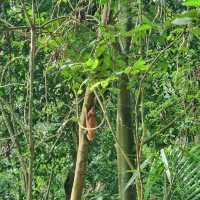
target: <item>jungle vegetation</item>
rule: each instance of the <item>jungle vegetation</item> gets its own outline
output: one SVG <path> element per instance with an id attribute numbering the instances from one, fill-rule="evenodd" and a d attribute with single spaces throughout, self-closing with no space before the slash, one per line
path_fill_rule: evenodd
<path id="1" fill-rule="evenodd" d="M 0 0 L 0 200 L 145 200 L 200 200 L 200 0 L 62 0 Z"/>

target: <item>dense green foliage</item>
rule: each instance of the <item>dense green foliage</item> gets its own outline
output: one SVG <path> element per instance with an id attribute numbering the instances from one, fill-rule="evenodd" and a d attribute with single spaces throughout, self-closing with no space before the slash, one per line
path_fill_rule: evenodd
<path id="1" fill-rule="evenodd" d="M 30 99 L 30 62 L 31 34 L 30 21 L 33 17 L 31 0 L 1 0 L 0 5 L 0 199 L 5 200 L 26 199 L 23 171 L 23 163 L 27 168 L 31 157 L 29 149 L 29 104 L 32 100 L 32 130 L 34 145 L 33 174 L 33 199 L 64 199 L 64 181 L 75 165 L 78 140 L 78 123 L 86 85 L 96 91 L 106 112 L 106 118 L 100 105 L 96 101 L 97 125 L 104 119 L 104 123 L 97 131 L 97 136 L 90 146 L 83 199 L 110 200 L 118 200 L 117 167 L 115 144 L 117 97 L 119 92 L 118 81 L 121 74 L 126 74 L 129 78 L 128 86 L 131 92 L 132 104 L 133 126 L 136 132 L 134 136 L 137 149 L 136 153 L 141 154 L 127 187 L 136 183 L 141 179 L 143 191 L 143 199 L 171 199 L 175 200 L 186 199 L 191 200 L 200 199 L 200 174 L 199 151 L 200 137 L 200 62 L 199 58 L 200 50 L 200 0 L 173 1 L 159 0 L 148 0 L 130 1 L 131 16 L 129 16 L 134 28 L 129 31 L 122 30 L 119 21 L 118 1 L 113 1 L 110 10 L 109 23 L 105 25 L 101 20 L 104 5 L 110 1 L 106 0 L 91 0 L 85 1 L 71 0 L 56 0 L 36 1 L 35 19 L 34 30 L 36 34 L 36 42 L 35 62 L 33 72 L 33 95 Z M 131 38 L 130 52 L 126 55 L 120 52 L 119 48 L 124 38 Z"/>

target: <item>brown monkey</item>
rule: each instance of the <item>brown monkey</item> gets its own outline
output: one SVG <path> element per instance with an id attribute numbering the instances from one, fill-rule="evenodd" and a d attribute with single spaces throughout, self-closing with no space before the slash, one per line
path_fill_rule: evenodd
<path id="1" fill-rule="evenodd" d="M 95 128 L 96 126 L 96 115 L 95 108 L 94 106 L 90 108 L 90 109 L 86 114 L 86 126 L 88 130 L 87 131 L 87 138 L 90 142 L 91 141 L 95 138 L 95 130 L 90 128 Z"/>

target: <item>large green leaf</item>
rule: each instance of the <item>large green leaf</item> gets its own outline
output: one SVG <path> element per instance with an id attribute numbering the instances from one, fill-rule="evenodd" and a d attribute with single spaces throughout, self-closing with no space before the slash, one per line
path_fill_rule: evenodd
<path id="1" fill-rule="evenodd" d="M 189 6 L 200 7 L 200 0 L 186 0 L 184 3 L 184 5 Z"/>
<path id="2" fill-rule="evenodd" d="M 186 25 L 191 23 L 192 21 L 193 20 L 189 17 L 183 17 L 181 18 L 177 18 L 171 22 L 173 23 L 171 24 L 178 25 Z"/>
<path id="3" fill-rule="evenodd" d="M 130 74 L 136 74 L 142 72 L 147 72 L 149 69 L 149 65 L 145 63 L 145 61 L 141 59 L 140 59 L 133 65 L 135 66 L 130 66 L 125 69 L 125 73 Z"/>
<path id="4" fill-rule="evenodd" d="M 122 36 L 127 37 L 133 36 L 133 34 L 142 34 L 143 36 L 144 33 L 152 28 L 151 24 L 142 24 L 138 26 L 127 32 L 122 33 Z"/>

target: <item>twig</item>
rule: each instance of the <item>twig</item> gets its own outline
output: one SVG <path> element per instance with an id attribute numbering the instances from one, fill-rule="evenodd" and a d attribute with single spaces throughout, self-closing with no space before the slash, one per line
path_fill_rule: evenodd
<path id="1" fill-rule="evenodd" d="M 0 88 L 3 88 L 11 86 L 15 86 L 19 85 L 24 86 L 24 84 L 16 83 L 10 83 L 6 85 L 0 85 Z"/>

